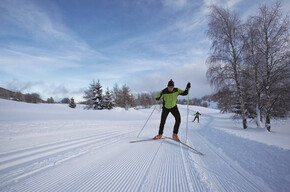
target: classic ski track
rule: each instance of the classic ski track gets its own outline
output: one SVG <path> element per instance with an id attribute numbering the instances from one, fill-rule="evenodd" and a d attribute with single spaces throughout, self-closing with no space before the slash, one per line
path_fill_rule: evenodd
<path id="1" fill-rule="evenodd" d="M 207 179 L 208 182 L 210 182 L 210 186 L 214 185 L 214 189 L 210 188 L 209 190 L 226 191 L 240 191 L 239 188 L 239 187 L 245 189 L 241 191 L 247 191 L 247 189 L 239 184 L 235 183 L 229 179 L 225 178 L 225 176 L 222 176 L 211 170 L 207 168 L 206 167 L 208 163 L 206 162 L 208 161 L 201 158 L 199 158 L 199 161 L 201 162 L 197 163 L 194 159 L 197 157 L 190 157 L 190 161 L 198 166 L 198 167 L 203 169 L 203 171 L 206 170 L 205 172 Z M 224 182 L 226 182 L 232 185 L 233 184 L 240 185 L 238 188 L 232 189 L 226 189 L 229 188 L 227 183 L 227 185 L 224 184 Z"/>
<path id="2" fill-rule="evenodd" d="M 132 188 L 136 188 L 141 184 L 134 181 L 141 180 L 139 178 L 143 172 L 145 172 L 146 164 L 150 161 L 146 161 L 146 152 L 139 159 L 143 160 L 136 166 L 133 162 L 137 160 L 132 159 L 130 164 L 135 165 L 126 171 L 125 175 L 122 175 L 123 179 L 119 179 L 115 184 L 115 186 L 110 183 L 110 178 L 115 177 L 113 178 L 120 177 L 120 175 L 110 175 L 119 170 L 123 173 L 125 171 L 122 169 L 127 169 L 127 163 L 123 164 L 124 162 L 124 158 L 127 158 L 133 154 L 129 151 L 122 155 L 122 160 L 117 159 L 112 162 L 109 165 L 108 162 L 104 162 L 102 165 L 98 165 L 98 167 L 106 167 L 101 171 L 91 170 L 86 167 L 81 170 L 82 173 L 75 173 L 71 174 L 66 182 L 71 183 L 72 180 L 77 180 L 74 178 L 86 177 L 86 182 L 81 181 L 80 185 L 73 189 L 68 187 L 59 188 L 59 186 L 51 187 L 45 187 L 51 190 L 64 191 L 95 191 L 95 190 L 99 191 L 104 188 L 110 186 L 110 191 L 118 191 L 122 188 L 119 187 L 123 185 L 122 190 L 127 190 L 127 188 L 131 187 L 130 192 Z M 126 182 L 135 183 L 135 186 L 130 186 L 128 183 L 127 187 L 122 183 L 130 176 L 131 180 Z M 132 175 L 137 167 L 144 168 Z M 66 186 L 70 186 L 70 185 L 66 183 Z M 134 149 L 138 151 L 138 148 Z M 139 174 L 139 177 L 135 176 Z M 157 152 L 153 155 L 155 156 Z"/>
<path id="3" fill-rule="evenodd" d="M 11 163 L 13 161 L 17 161 L 17 160 L 32 156 L 46 152 L 54 150 L 58 148 L 62 148 L 67 146 L 74 145 L 80 143 L 86 142 L 87 141 L 91 141 L 96 139 L 101 138 L 105 136 L 120 132 L 121 131 L 116 132 L 116 131 L 112 132 L 108 132 L 103 135 L 97 134 L 92 136 L 79 138 L 78 139 L 74 139 L 58 142 L 45 145 L 38 146 L 30 148 L 17 151 L 13 151 L 13 152 L 0 155 L 0 159 L 1 167 L 0 171 L 2 171 L 3 167 L 3 165 Z"/>
<path id="4" fill-rule="evenodd" d="M 147 171 L 150 167 L 159 150 L 162 143 L 160 143 L 158 148 L 154 151 L 150 150 L 150 155 L 147 152 L 139 154 L 140 152 L 137 145 L 135 145 L 134 151 L 126 151 L 122 156 L 106 165 L 105 169 L 100 172 L 96 172 L 96 174 L 91 177 L 91 179 L 82 184 L 82 187 L 76 189 L 76 191 L 94 191 L 98 188 L 98 191 L 137 191 L 142 182 L 143 178 Z M 138 159 L 130 158 L 130 156 L 135 154 Z M 123 159 L 129 159 L 129 163 Z M 111 178 L 115 182 L 111 184 Z M 117 174 L 122 172 L 122 175 Z M 102 177 L 104 173 L 105 177 Z M 129 185 L 133 183 L 135 185 Z"/>
<path id="5" fill-rule="evenodd" d="M 95 136 L 69 140 L 61 142 L 57 142 L 53 144 L 44 145 L 22 150 L 18 150 L 21 155 L 17 155 L 15 158 L 16 151 L 12 152 L 10 157 L 8 152 L 2 156 L 6 158 L 1 163 L 0 171 L 1 175 L 0 178 L 1 184 L 1 188 L 16 180 L 24 178 L 35 173 L 43 170 L 48 168 L 52 166 L 84 154 L 95 148 L 99 148 L 100 144 L 105 146 L 110 143 L 113 138 L 113 143 L 117 141 L 117 138 L 126 135 L 131 132 L 119 131 L 114 131 L 114 132 L 103 134 L 105 135 L 95 135 Z M 106 140 L 110 141 L 108 143 L 102 143 Z M 50 160 L 54 158 L 53 162 Z"/>
<path id="6" fill-rule="evenodd" d="M 156 157 L 165 139 L 164 139 L 160 141 L 162 142 L 161 143 L 158 148 L 158 149 L 155 154 L 154 157 L 150 163 L 150 167 L 148 167 L 144 176 L 142 180 L 143 182 L 143 184 L 139 186 L 138 191 L 143 191 L 144 184 L 146 184 L 146 182 L 149 172 L 151 169 L 155 159 L 156 159 Z"/>
<path id="7" fill-rule="evenodd" d="M 44 144 L 38 145 L 31 147 L 24 148 L 15 150 L 12 150 L 5 152 L 0 153 L 0 162 L 2 158 L 4 159 L 6 158 L 4 157 L 9 158 L 9 156 L 12 156 L 13 158 L 13 153 L 16 157 L 21 153 L 23 153 L 27 151 L 35 150 L 41 148 L 52 146 L 59 144 L 70 142 L 81 140 L 83 139 L 95 137 L 99 135 L 100 134 L 95 134 L 93 135 L 81 137 L 78 137 L 74 138 L 66 139 L 55 142 Z M 98 131 L 104 132 L 104 130 L 102 129 L 98 129 Z M 119 132 L 117 131 L 112 131 L 112 133 L 115 132 Z"/>
<path id="8" fill-rule="evenodd" d="M 232 160 L 222 155 L 203 137 L 196 131 L 190 133 L 195 135 L 194 139 L 200 139 L 199 144 L 205 144 L 208 151 L 204 151 L 206 154 L 209 153 L 209 156 L 205 158 L 201 157 L 200 158 L 191 155 L 190 159 L 198 166 L 203 169 L 208 177 L 207 180 L 217 188 L 216 190 L 221 191 L 262 191 L 269 190 L 269 188 L 263 186 L 255 183 L 251 181 L 254 177 L 253 175 L 249 174 L 246 170 L 242 169 L 238 169 Z M 227 172 L 231 174 L 220 175 L 215 172 L 207 168 L 207 164 L 211 163 L 208 158 L 213 154 L 225 164 L 227 169 L 232 170 Z M 204 116 L 207 118 L 206 123 L 201 129 L 205 129 L 208 128 L 215 118 L 209 115 Z M 189 139 L 190 146 L 194 146 L 190 140 Z M 196 158 L 199 159 L 199 163 L 196 163 Z M 196 112 L 192 110 L 188 110 L 191 112 Z M 249 179 L 246 177 L 250 177 L 251 179 Z M 185 110 L 187 109 L 182 109 Z"/>
<path id="9" fill-rule="evenodd" d="M 194 163 L 200 167 L 205 170 L 207 170 L 207 174 L 212 183 L 214 183 L 214 184 L 218 191 L 228 191 L 226 190 L 235 191 L 247 191 L 249 190 L 249 186 L 251 187 L 251 191 L 260 191 L 271 190 L 268 188 L 266 188 L 262 185 L 257 184 L 251 181 L 254 177 L 245 170 L 242 169 L 243 173 L 239 172 L 242 170 L 236 168 L 235 164 L 230 159 L 225 156 L 224 156 L 217 152 L 217 149 L 212 146 L 209 142 L 196 131 L 193 133 L 196 137 L 203 141 L 201 141 L 197 143 L 202 143 L 206 145 L 206 148 L 210 150 L 212 152 L 221 160 L 226 164 L 228 168 L 234 171 L 234 173 L 232 174 L 227 174 L 223 176 L 213 171 L 208 169 L 206 164 L 211 162 L 205 158 L 199 158 L 203 165 L 199 165 L 201 164 L 194 162 L 196 161 L 192 158 L 191 158 Z M 201 129 L 205 129 L 209 127 L 212 122 L 214 121 L 214 117 L 210 115 L 205 115 L 208 119 Z M 232 178 L 242 178 L 243 185 L 242 183 L 241 185 L 241 179 L 237 179 L 238 182 L 234 182 Z M 193 109 L 189 111 L 193 112 Z M 246 178 L 248 177 L 252 178 L 250 179 Z M 190 145 L 193 146 L 193 144 Z"/>
<path id="10" fill-rule="evenodd" d="M 186 173 L 186 176 L 189 187 L 189 191 L 204 191 L 204 190 L 201 186 L 201 182 L 199 178 L 197 178 L 197 174 L 193 174 L 192 169 L 190 169 L 190 166 L 188 162 L 188 157 L 189 156 L 185 156 L 185 149 L 179 143 L 182 156 L 184 169 Z M 188 155 L 188 151 L 187 154 Z"/>
<path id="11" fill-rule="evenodd" d="M 25 165 L 30 164 L 36 160 L 41 160 L 54 155 L 55 154 L 57 154 L 72 150 L 83 146 L 88 144 L 95 143 L 97 138 L 103 138 L 109 134 L 98 136 L 90 139 L 82 139 L 76 142 L 70 142 L 60 145 L 54 145 L 54 146 L 47 149 L 34 151 L 32 148 L 30 152 L 23 155 L 19 155 L 19 157 L 15 158 L 11 158 L 8 160 L 2 161 L 2 163 L 0 159 L 1 165 L 0 172 L 3 173 L 12 169 L 25 166 Z M 105 139 L 109 138 L 111 137 L 105 137 Z"/>
<path id="12" fill-rule="evenodd" d="M 159 180 L 151 191 L 158 191 L 162 190 L 171 191 L 189 191 L 189 188 L 187 184 L 187 179 L 183 171 L 184 167 L 183 163 L 176 163 L 177 160 L 181 162 L 184 160 L 173 153 L 172 147 L 176 147 L 176 145 L 172 145 L 167 148 L 166 152 L 162 152 L 165 147 L 160 147 L 165 146 L 163 139 L 158 146 L 153 148 L 152 152 L 152 146 L 159 142 L 151 143 L 146 143 L 147 147 L 147 150 L 143 152 L 139 151 L 138 145 L 133 145 L 135 148 L 130 151 L 125 151 L 119 158 L 109 162 L 104 162 L 104 165 L 97 165 L 100 169 L 95 168 L 95 170 L 91 171 L 90 175 L 86 177 L 89 174 L 84 171 L 84 176 L 86 179 L 81 181 L 80 185 L 72 189 L 67 187 L 61 188 L 54 188 L 58 191 L 149 191 L 143 185 L 147 183 L 146 179 L 150 180 L 152 176 L 160 176 Z M 155 162 L 163 162 L 163 166 L 157 171 L 158 175 L 153 175 L 155 166 L 160 167 Z M 131 158 L 129 157 L 135 154 L 137 158 Z M 171 164 L 176 164 L 172 169 Z M 78 177 L 83 177 L 78 172 Z M 70 176 L 69 180 L 74 180 Z M 159 175 L 160 171 L 162 171 L 161 175 Z M 169 178 L 168 183 L 166 178 Z"/>
<path id="13" fill-rule="evenodd" d="M 44 177 L 42 174 L 40 177 L 36 177 L 41 180 L 40 182 L 36 182 L 36 184 L 30 185 L 19 186 L 16 188 L 20 191 L 79 191 L 72 187 L 75 182 L 79 182 L 81 178 L 85 177 L 87 178 L 91 178 L 91 174 L 96 172 L 96 170 L 92 169 L 93 168 L 86 165 L 96 164 L 95 163 L 95 159 L 91 159 L 90 161 L 80 165 L 82 167 L 75 170 L 67 175 L 66 173 L 67 167 L 62 171 L 61 172 L 62 166 L 61 168 L 55 167 L 57 170 L 52 177 L 51 175 L 47 176 L 46 172 L 44 172 Z M 104 145 L 98 148 L 106 147 L 104 148 L 109 147 L 108 144 L 102 144 Z M 63 183 L 65 183 L 66 184 L 62 186 L 58 185 L 59 181 Z M 121 140 L 116 140 L 110 143 L 111 144 L 115 143 Z M 84 181 L 79 184 L 83 185 Z M 102 163 L 106 165 L 107 162 Z M 37 184 L 38 183 L 42 183 L 42 185 Z M 65 178 L 64 180 L 62 179 Z M 36 181 L 31 181 L 34 182 Z"/>
<path id="14" fill-rule="evenodd" d="M 191 191 L 191 187 L 188 184 L 188 179 L 185 172 L 186 172 L 184 164 L 182 157 L 181 151 L 179 150 L 176 151 L 176 148 L 180 149 L 180 146 L 177 144 L 172 144 L 169 140 L 164 140 L 162 150 L 160 150 L 157 157 L 154 161 L 146 179 L 145 180 L 141 190 L 139 191 L 166 191 L 170 192 L 181 191 Z M 152 180 L 152 178 L 153 177 L 156 179 Z"/>
<path id="15" fill-rule="evenodd" d="M 229 178 L 225 178 L 225 176 L 223 176 L 216 174 L 211 174 L 212 172 L 208 175 L 214 175 L 215 179 L 214 177 L 213 179 L 218 181 L 220 184 L 222 188 L 219 189 L 222 190 L 227 190 L 227 188 L 231 187 L 235 187 L 228 190 L 238 191 L 242 191 L 249 190 L 249 187 L 251 187 L 251 191 L 264 191 L 260 189 L 263 186 L 258 186 L 247 178 L 247 177 L 251 176 L 246 171 L 243 173 L 240 172 L 240 170 L 236 169 L 233 163 L 229 163 L 230 159 L 224 159 L 227 158 L 218 153 L 216 149 L 214 149 L 212 145 L 208 143 L 208 141 L 201 136 L 199 134 L 199 136 L 207 146 L 207 148 L 211 151 L 217 156 L 219 157 L 219 159 L 223 161 L 227 166 L 229 168 L 234 171 L 229 175 L 226 176 Z M 233 178 L 237 178 L 238 177 L 242 179 L 238 179 L 239 183 L 232 181 Z M 225 182 L 227 182 L 227 185 L 225 185 Z M 241 184 L 242 181 L 245 184 Z M 247 174 L 247 176 L 243 175 L 246 174 Z M 243 187 L 246 186 L 247 186 L 247 188 Z M 253 177 L 252 175 L 251 178 Z"/>

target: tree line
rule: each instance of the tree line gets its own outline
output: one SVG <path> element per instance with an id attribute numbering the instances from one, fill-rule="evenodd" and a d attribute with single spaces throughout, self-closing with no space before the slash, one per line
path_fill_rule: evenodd
<path id="1" fill-rule="evenodd" d="M 213 100 L 210 95 L 207 95 L 201 98 L 192 98 L 187 101 L 187 99 L 179 99 L 177 100 L 177 104 L 187 105 L 187 104 L 196 106 L 209 107 L 209 104 L 212 100 L 213 102 Z"/>
<path id="2" fill-rule="evenodd" d="M 128 109 L 132 107 L 141 106 L 144 108 L 148 108 L 152 106 L 155 102 L 155 93 L 140 93 L 135 96 L 131 93 L 129 86 L 125 85 L 124 85 L 120 88 L 118 84 L 115 84 L 112 90 L 110 90 L 107 86 L 105 93 L 103 93 L 103 88 L 99 80 L 97 82 L 93 81 L 89 86 L 87 90 L 85 90 L 83 98 L 86 100 L 82 103 L 86 106 L 83 108 L 88 109 L 98 110 L 107 109 L 111 109 L 114 107 L 119 107 L 123 108 Z"/>
<path id="3" fill-rule="evenodd" d="M 290 102 L 290 48 L 289 43 L 290 39 L 289 26 L 289 15 L 283 15 L 281 10 L 282 6 L 278 1 L 272 8 L 266 5 L 261 5 L 256 15 L 249 16 L 244 23 L 239 16 L 230 10 L 215 5 L 211 6 L 211 11 L 209 16 L 208 31 L 207 33 L 212 42 L 211 53 L 207 60 L 208 66 L 207 76 L 212 86 L 214 86 L 217 92 L 214 97 L 218 102 L 218 106 L 224 111 L 230 111 L 241 115 L 244 130 L 247 128 L 247 118 L 256 118 L 257 126 L 261 127 L 262 121 L 269 132 L 271 129 L 271 118 L 276 117 L 284 117 L 289 116 Z"/>
<path id="4" fill-rule="evenodd" d="M 0 87 L 0 98 L 7 99 L 11 100 L 24 102 L 31 103 L 40 103 L 44 102 L 41 98 L 39 94 L 37 93 L 30 93 L 24 94 L 18 91 L 14 92 Z"/>

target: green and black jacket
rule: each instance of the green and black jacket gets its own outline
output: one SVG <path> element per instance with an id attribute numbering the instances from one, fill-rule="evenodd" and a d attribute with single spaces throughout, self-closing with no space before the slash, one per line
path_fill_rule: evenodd
<path id="1" fill-rule="evenodd" d="M 184 96 L 188 94 L 188 90 L 186 89 L 185 91 L 178 88 L 174 88 L 172 92 L 170 92 L 169 93 L 168 88 L 165 88 L 156 95 L 156 100 L 159 100 L 163 95 L 163 107 L 170 109 L 176 106 L 177 99 L 178 95 L 182 95 Z"/>

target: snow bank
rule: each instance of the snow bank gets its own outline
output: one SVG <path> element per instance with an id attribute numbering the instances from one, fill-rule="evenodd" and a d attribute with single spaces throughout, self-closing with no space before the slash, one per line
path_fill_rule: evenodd
<path id="1" fill-rule="evenodd" d="M 251 140 L 259 142 L 267 145 L 271 145 L 285 149 L 290 150 L 290 119 L 271 119 L 271 132 L 269 132 L 264 128 L 258 128 L 256 125 L 254 120 L 248 120 L 248 129 L 243 129 L 242 125 L 242 121 L 238 119 L 233 119 L 234 114 L 228 113 L 223 114 L 219 112 L 219 110 L 208 108 L 201 107 L 197 106 L 190 107 L 191 112 L 190 116 L 192 120 L 194 117 L 194 113 L 198 111 L 202 114 L 199 120 L 202 122 L 204 117 L 211 117 L 214 122 L 212 128 L 218 129 L 234 135 L 240 137 Z M 182 107 L 185 108 L 185 106 Z"/>
<path id="2" fill-rule="evenodd" d="M 126 120 L 144 120 L 143 112 L 132 109 L 129 110 L 124 113 L 125 109 L 119 108 L 115 108 L 112 110 L 85 110 L 79 106 L 75 109 L 69 108 L 67 104 L 33 104 L 0 99 L 0 115 L 1 113 L 0 120 L 1 122 L 8 121 L 24 121 L 47 120 L 96 120 L 109 121 L 114 120 L 119 121 Z"/>

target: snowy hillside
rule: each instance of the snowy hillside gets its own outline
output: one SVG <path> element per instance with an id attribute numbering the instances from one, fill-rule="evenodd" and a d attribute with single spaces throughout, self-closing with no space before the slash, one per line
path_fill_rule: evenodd
<path id="1" fill-rule="evenodd" d="M 131 110 L 127 111 L 117 108 L 112 110 L 94 111 L 83 110 L 80 108 L 72 109 L 62 104 L 29 104 L 0 99 L 0 191 L 125 191 L 170 191 L 174 192 L 189 191 L 290 191 L 290 120 L 273 120 L 273 133 L 269 133 L 262 129 L 255 128 L 254 122 L 250 123 L 249 129 L 243 131 L 241 122 L 231 120 L 231 114 L 221 114 L 218 110 L 199 107 L 190 106 L 188 144 L 199 151 L 203 152 L 205 156 L 200 155 L 176 142 L 168 139 L 135 143 L 128 143 L 133 140 L 150 138 L 157 135 L 161 112 L 156 110 L 139 138 L 135 138 L 153 109 Z M 182 118 L 179 134 L 181 140 L 185 142 L 186 126 L 186 106 L 179 106 Z M 169 116 L 165 126 L 164 136 L 171 136 L 174 122 L 173 116 Z M 198 110 L 201 114 L 200 123 L 192 123 L 193 115 Z"/>

